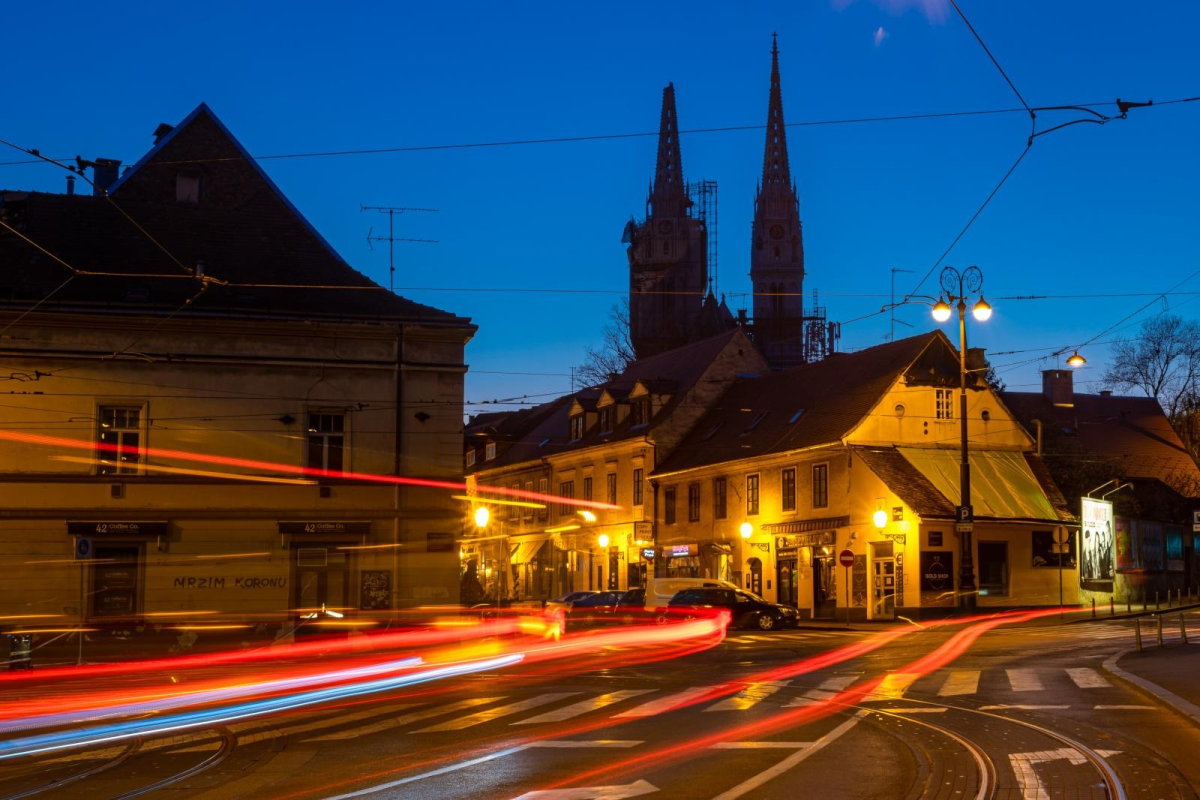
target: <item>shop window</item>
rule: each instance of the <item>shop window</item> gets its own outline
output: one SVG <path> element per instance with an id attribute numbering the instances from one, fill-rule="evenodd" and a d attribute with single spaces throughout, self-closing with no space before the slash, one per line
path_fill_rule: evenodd
<path id="1" fill-rule="evenodd" d="M 608 473 L 606 476 L 606 501 L 614 506 L 617 502 L 617 475 L 614 473 Z"/>
<path id="2" fill-rule="evenodd" d="M 813 508 L 826 508 L 828 505 L 828 464 L 818 464 L 813 466 L 812 471 L 812 502 Z"/>
<path id="3" fill-rule="evenodd" d="M 1009 574 L 1007 554 L 1007 542 L 986 542 L 980 541 L 978 545 L 978 566 L 980 594 L 1005 596 L 1009 594 Z"/>
<path id="4" fill-rule="evenodd" d="M 747 475 L 746 482 L 746 514 L 752 516 L 759 514 L 759 474 Z"/>
<path id="5" fill-rule="evenodd" d="M 561 482 L 559 488 L 559 497 L 566 499 L 574 499 L 574 480 Z M 559 502 L 558 511 L 559 515 L 568 515 L 574 513 L 574 503 Z"/>
<path id="6" fill-rule="evenodd" d="M 107 449 L 100 453 L 99 475 L 139 474 L 143 458 L 141 427 L 142 411 L 140 407 L 109 406 L 100 406 L 98 416 L 99 431 L 96 438 L 100 444 L 112 448 L 122 448 L 121 450 Z"/>
<path id="7" fill-rule="evenodd" d="M 688 487 L 688 518 L 690 522 L 697 522 L 700 518 L 700 483 L 691 483 Z"/>
<path id="8" fill-rule="evenodd" d="M 796 472 L 795 468 L 788 468 L 781 471 L 781 487 L 782 511 L 794 511 L 796 507 Z"/>
<path id="9" fill-rule="evenodd" d="M 342 472 L 344 468 L 345 422 L 345 415 L 341 413 L 308 413 L 308 444 L 307 467 L 334 472 Z"/>
<path id="10" fill-rule="evenodd" d="M 723 477 L 714 478 L 713 484 L 714 502 L 714 519 L 722 520 L 727 518 L 727 478 Z"/>
<path id="11" fill-rule="evenodd" d="M 637 506 L 643 505 L 644 472 L 642 468 L 633 469 L 633 481 L 632 490 L 633 498 L 632 505 Z"/>
<path id="12" fill-rule="evenodd" d="M 674 487 L 664 490 L 664 523 L 668 525 L 674 524 L 676 520 L 676 489 Z"/>
<path id="13" fill-rule="evenodd" d="M 936 418 L 942 420 L 950 420 L 954 418 L 953 409 L 953 390 L 947 389 L 936 389 Z"/>

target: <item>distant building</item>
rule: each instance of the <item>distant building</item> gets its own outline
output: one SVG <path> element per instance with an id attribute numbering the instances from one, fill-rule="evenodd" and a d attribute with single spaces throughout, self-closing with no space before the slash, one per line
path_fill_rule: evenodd
<path id="1" fill-rule="evenodd" d="M 1153 601 L 1156 596 L 1200 586 L 1200 561 L 1196 555 L 1193 515 L 1200 506 L 1200 470 L 1155 398 L 1078 393 L 1074 391 L 1071 371 L 1056 369 L 1043 371 L 1043 392 L 1004 392 L 1001 397 L 1037 442 L 1042 456 L 1057 484 L 1062 488 L 1072 509 L 1078 514 L 1086 495 L 1113 503 L 1112 527 L 1094 547 L 1090 536 L 1078 542 L 1082 557 L 1092 557 L 1081 580 L 1081 594 L 1101 603 Z"/>
<path id="2" fill-rule="evenodd" d="M 815 309 L 806 317 L 803 307 L 804 253 L 797 191 L 790 172 L 778 62 L 778 50 L 774 43 L 762 174 L 756 195 L 751 240 L 752 319 L 736 319 L 723 299 L 718 301 L 709 282 L 711 227 L 717 223 L 699 211 L 684 179 L 673 83 L 664 88 L 656 166 L 643 221 L 630 220 L 624 232 L 630 268 L 630 337 L 638 358 L 653 356 L 743 324 L 773 370 L 818 360 L 833 349 L 837 331 L 825 322 L 823 309 Z"/>
<path id="3" fill-rule="evenodd" d="M 464 346 L 476 331 L 470 320 L 395 296 L 350 267 L 306 220 L 209 108 L 201 104 L 177 126 L 160 125 L 153 149 L 118 178 L 119 161 L 96 160 L 96 195 L 4 191 L 0 201 L 0 242 L 0 347 L 9 394 L 0 439 L 0 568 L 6 576 L 1 611 L 13 626 L 23 618 L 132 624 L 225 616 L 282 623 L 319 606 L 382 611 L 411 605 L 457 601 L 459 581 L 455 540 L 462 509 L 444 490 L 360 480 L 355 473 L 460 481 Z"/>

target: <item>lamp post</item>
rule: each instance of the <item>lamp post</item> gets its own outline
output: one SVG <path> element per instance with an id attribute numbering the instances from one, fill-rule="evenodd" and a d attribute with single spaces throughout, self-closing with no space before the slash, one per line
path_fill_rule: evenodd
<path id="1" fill-rule="evenodd" d="M 977 592 L 973 559 L 972 533 L 973 517 L 970 492 L 970 467 L 968 458 L 967 379 L 966 353 L 967 349 L 965 320 L 966 302 L 969 296 L 978 294 L 979 298 L 972 309 L 973 316 L 980 321 L 985 321 L 991 317 L 991 308 L 982 295 L 983 275 L 978 266 L 971 266 L 962 271 L 948 265 L 941 271 L 940 284 L 945 296 L 939 299 L 933 310 L 933 316 L 939 323 L 950 319 L 951 309 L 947 301 L 956 302 L 959 322 L 960 388 L 960 419 L 961 441 L 960 484 L 961 503 L 956 515 L 956 531 L 959 535 L 961 549 L 959 587 L 959 607 L 970 612 L 976 607 Z"/>

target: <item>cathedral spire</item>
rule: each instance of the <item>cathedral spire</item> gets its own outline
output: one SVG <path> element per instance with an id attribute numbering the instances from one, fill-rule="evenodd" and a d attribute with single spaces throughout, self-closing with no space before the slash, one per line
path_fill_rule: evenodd
<path id="1" fill-rule="evenodd" d="M 669 83 L 663 90 L 663 97 L 655 177 L 648 204 L 648 216 L 687 216 L 687 198 L 683 178 L 673 83 Z"/>
<path id="2" fill-rule="evenodd" d="M 772 67 L 762 184 L 762 190 L 767 191 L 781 189 L 785 191 L 790 187 L 791 182 L 786 140 L 778 60 L 777 35 L 772 33 Z"/>

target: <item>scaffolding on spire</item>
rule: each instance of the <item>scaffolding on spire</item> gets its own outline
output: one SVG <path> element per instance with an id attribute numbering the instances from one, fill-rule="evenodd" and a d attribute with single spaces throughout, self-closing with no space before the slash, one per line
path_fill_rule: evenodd
<path id="1" fill-rule="evenodd" d="M 716 181 L 703 180 L 687 183 L 687 192 L 695 218 L 701 220 L 705 227 L 705 249 L 707 268 L 707 289 L 714 294 L 718 292 L 718 185 Z"/>

